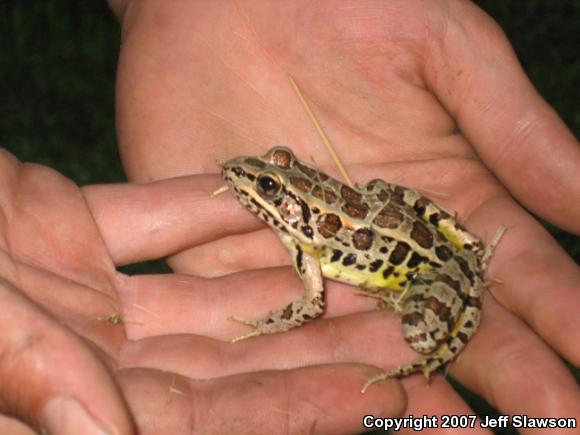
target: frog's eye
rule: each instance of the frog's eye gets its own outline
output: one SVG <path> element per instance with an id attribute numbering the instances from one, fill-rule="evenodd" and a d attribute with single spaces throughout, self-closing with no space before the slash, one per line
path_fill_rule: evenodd
<path id="1" fill-rule="evenodd" d="M 280 189 L 281 185 L 277 178 L 270 174 L 265 174 L 258 176 L 257 181 L 258 190 L 264 195 L 269 197 L 273 197 Z"/>

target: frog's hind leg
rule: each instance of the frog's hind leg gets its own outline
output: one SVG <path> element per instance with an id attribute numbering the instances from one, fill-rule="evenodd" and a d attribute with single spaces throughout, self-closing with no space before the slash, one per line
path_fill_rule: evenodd
<path id="1" fill-rule="evenodd" d="M 451 361 L 463 349 L 470 338 L 476 331 L 480 321 L 481 303 L 481 286 L 471 287 L 467 294 L 460 294 L 461 283 L 451 278 L 448 274 L 432 271 L 425 274 L 410 286 L 409 294 L 403 306 L 403 330 L 405 338 L 413 349 L 428 356 L 420 360 L 379 374 L 369 379 L 363 387 L 362 392 L 366 391 L 370 385 L 391 378 L 401 378 L 413 373 L 422 372 L 428 379 L 431 373 Z"/>
<path id="2" fill-rule="evenodd" d="M 481 253 L 484 248 L 483 244 L 479 238 L 468 231 L 457 221 L 457 216 L 451 213 L 442 207 L 416 191 L 411 189 L 405 189 L 400 193 L 400 197 L 403 202 L 414 209 L 418 216 L 426 222 L 436 226 L 445 237 L 449 241 L 459 250 L 470 250 L 477 254 Z"/>
<path id="3" fill-rule="evenodd" d="M 457 328 L 457 332 L 450 334 L 446 341 L 437 350 L 434 354 L 426 357 L 416 362 L 401 366 L 396 368 L 379 374 L 368 379 L 361 390 L 363 394 L 373 384 L 392 378 L 402 378 L 410 374 L 422 372 L 428 380 L 430 377 L 431 373 L 444 366 L 456 357 L 459 352 L 464 348 L 470 336 L 476 328 L 473 325 L 477 324 L 472 320 L 467 320 L 467 317 L 463 316 L 460 320 L 460 324 Z"/>

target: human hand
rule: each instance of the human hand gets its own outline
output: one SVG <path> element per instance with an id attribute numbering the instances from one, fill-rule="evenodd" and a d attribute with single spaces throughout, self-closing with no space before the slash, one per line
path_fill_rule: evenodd
<path id="1" fill-rule="evenodd" d="M 211 228 L 213 217 L 202 211 L 212 206 L 206 194 L 208 182 L 192 177 L 141 185 L 107 185 L 79 188 L 56 172 L 38 165 L 22 164 L 0 148 L 0 226 L 0 303 L 3 309 L 0 318 L 0 399 L 3 414 L 16 416 L 37 429 L 59 434 L 98 433 L 97 426 L 111 434 L 132 434 L 132 419 L 140 433 L 225 433 L 239 424 L 272 432 L 286 424 L 290 431 L 303 431 L 312 424 L 314 410 L 318 427 L 325 431 L 356 430 L 360 422 L 342 411 L 337 399 L 349 391 L 358 399 L 357 387 L 373 369 L 354 371 L 348 364 L 290 370 L 280 373 L 246 369 L 256 365 L 227 344 L 211 337 L 216 334 L 231 334 L 232 327 L 226 317 L 234 306 L 210 307 L 213 296 L 232 292 L 226 281 L 218 282 L 174 274 L 129 277 L 116 271 L 115 265 L 166 255 L 197 243 L 205 235 L 199 226 Z M 347 406 L 360 418 L 368 407 L 394 416 L 406 406 L 403 392 L 394 381 L 365 400 Z M 209 334 L 199 333 L 186 323 L 192 318 L 216 317 Z M 169 325 L 186 325 L 188 334 L 163 336 Z M 14 422 L 0 418 L 0 433 L 14 433 Z M 265 416 L 256 411 L 268 407 L 284 410 Z M 318 409 L 333 409 L 321 419 Z M 156 303 L 170 297 L 173 305 Z M 97 427 L 89 428 L 90 419 Z M 214 326 L 224 324 L 224 330 Z"/>
<path id="2" fill-rule="evenodd" d="M 242 154 L 262 154 L 273 145 L 289 145 L 302 159 L 312 155 L 326 172 L 337 174 L 288 83 L 286 73 L 296 77 L 353 178 L 360 182 L 378 177 L 419 190 L 457 215 L 468 228 L 488 241 L 500 223 L 508 226 L 487 274 L 503 283 L 492 285 L 484 306 L 482 328 L 449 371 L 505 414 L 577 416 L 579 390 L 558 354 L 575 365 L 579 364 L 578 269 L 539 224 L 515 200 L 546 219 L 568 230 L 579 232 L 580 153 L 574 137 L 529 83 L 503 34 L 489 18 L 468 2 L 303 2 L 286 3 L 238 2 L 135 4 L 123 15 L 124 41 L 119 68 L 118 118 L 121 148 L 128 173 L 135 180 L 146 180 L 201 173 L 217 187 L 215 159 L 227 159 Z M 214 238 L 169 260 L 175 270 L 201 276 L 226 276 L 236 272 L 232 280 L 251 278 L 257 289 L 235 313 L 257 318 L 299 293 L 275 267 L 290 262 L 277 238 L 252 218 L 235 208 L 229 214 L 213 213 L 226 229 L 214 233 Z M 384 313 L 366 313 L 373 303 L 331 289 L 340 285 L 331 283 L 326 321 L 279 336 L 262 337 L 243 344 L 248 352 L 267 352 L 296 339 L 307 363 L 317 363 L 312 348 L 332 348 L 338 361 L 365 361 L 387 369 L 412 357 L 401 340 L 383 330 L 397 319 Z M 414 415 L 470 413 L 468 407 L 441 378 L 428 386 L 416 377 L 405 381 L 410 400 L 408 412 Z M 337 327 L 353 325 L 339 340 L 307 347 L 315 328 Z M 280 368 L 286 361 L 274 351 L 265 365 Z"/>

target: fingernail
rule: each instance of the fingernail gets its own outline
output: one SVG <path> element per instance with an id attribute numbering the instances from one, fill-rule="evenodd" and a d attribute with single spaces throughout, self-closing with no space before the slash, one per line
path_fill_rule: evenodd
<path id="1" fill-rule="evenodd" d="M 97 423 L 94 419 L 80 403 L 72 398 L 64 396 L 58 396 L 50 399 L 44 407 L 41 416 L 41 422 L 50 435 L 76 435 L 80 434 L 93 435 L 110 435 L 107 431 Z"/>

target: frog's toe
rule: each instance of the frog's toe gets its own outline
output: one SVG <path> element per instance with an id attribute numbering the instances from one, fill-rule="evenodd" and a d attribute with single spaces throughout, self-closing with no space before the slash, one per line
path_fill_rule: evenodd
<path id="1" fill-rule="evenodd" d="M 259 320 L 251 319 L 249 319 L 234 315 L 233 315 L 229 317 L 229 320 L 249 326 L 255 328 L 259 326 L 260 322 Z"/>
<path id="2" fill-rule="evenodd" d="M 395 369 L 381 373 L 369 379 L 364 385 L 360 393 L 365 393 L 368 388 L 373 384 L 393 378 L 402 378 L 414 373 L 422 373 L 429 382 L 432 373 L 439 369 L 446 362 L 444 358 L 437 357 L 430 357 L 411 364 L 401 366 Z"/>
<path id="3" fill-rule="evenodd" d="M 430 381 L 431 377 L 431 375 L 446 364 L 445 361 L 439 358 L 434 358 L 426 360 L 424 365 L 421 369 L 421 371 L 428 382 Z"/>
<path id="4" fill-rule="evenodd" d="M 245 324 L 253 329 L 242 335 L 238 336 L 231 340 L 232 344 L 233 343 L 261 335 L 263 333 L 260 327 L 261 323 L 259 320 L 249 319 L 237 316 L 231 316 L 229 319 L 238 323 Z"/>
<path id="5" fill-rule="evenodd" d="M 382 372 L 368 379 L 363 386 L 360 393 L 364 394 L 370 386 L 377 383 L 385 381 L 391 378 L 395 378 L 399 377 L 398 370 L 392 370 L 390 371 Z"/>
<path id="6" fill-rule="evenodd" d="M 231 340 L 232 344 L 233 343 L 244 340 L 249 338 L 256 337 L 263 334 L 262 333 L 259 329 L 255 329 L 247 333 L 236 337 Z"/>

